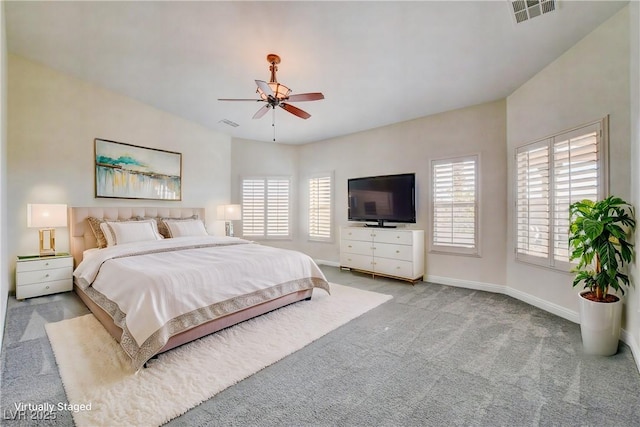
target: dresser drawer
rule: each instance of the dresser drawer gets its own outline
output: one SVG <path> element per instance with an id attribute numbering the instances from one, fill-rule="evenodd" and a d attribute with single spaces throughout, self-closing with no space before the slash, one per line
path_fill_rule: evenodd
<path id="1" fill-rule="evenodd" d="M 36 259 L 35 260 L 21 261 L 17 262 L 16 267 L 16 272 L 23 272 L 59 268 L 68 267 L 73 268 L 73 258 L 69 257 L 64 258 Z"/>
<path id="2" fill-rule="evenodd" d="M 73 283 L 70 277 L 69 279 L 26 285 L 16 287 L 16 298 L 21 299 L 61 292 L 71 291 L 73 287 Z"/>
<path id="3" fill-rule="evenodd" d="M 374 258 L 374 272 L 380 274 L 390 275 L 390 276 L 406 278 L 415 279 L 413 272 L 413 263 L 408 261 L 396 260 L 391 259 L 387 258 Z"/>
<path id="4" fill-rule="evenodd" d="M 371 271 L 373 268 L 373 260 L 372 256 L 359 255 L 357 254 L 341 253 L 340 258 L 340 263 L 341 267 L 346 267 L 353 268 L 359 270 Z"/>
<path id="5" fill-rule="evenodd" d="M 372 257 L 373 253 L 372 249 L 374 245 L 371 241 L 347 240 L 342 240 L 341 245 L 342 251 L 346 253 L 367 255 Z"/>
<path id="6" fill-rule="evenodd" d="M 408 245 L 393 244 L 374 242 L 373 248 L 374 257 L 378 258 L 380 257 L 385 258 L 389 258 L 399 260 L 412 261 L 413 257 L 413 247 Z"/>
<path id="7" fill-rule="evenodd" d="M 68 279 L 71 280 L 72 274 L 72 267 L 66 267 L 64 268 L 54 268 L 42 270 L 18 272 L 16 276 L 16 284 L 19 286 L 37 283 L 55 281 Z"/>
<path id="8" fill-rule="evenodd" d="M 413 233 L 405 231 L 396 231 L 384 230 L 384 232 L 374 232 L 373 238 L 375 242 L 388 243 L 408 245 L 412 245 L 413 241 Z"/>
<path id="9" fill-rule="evenodd" d="M 348 227 L 342 229 L 341 234 L 341 240 L 351 240 L 370 241 L 372 240 L 373 230 L 362 227 Z"/>

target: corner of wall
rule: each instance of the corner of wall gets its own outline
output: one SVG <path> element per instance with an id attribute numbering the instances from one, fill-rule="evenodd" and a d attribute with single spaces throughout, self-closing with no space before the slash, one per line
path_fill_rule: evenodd
<path id="1" fill-rule="evenodd" d="M 6 36 L 5 13 L 5 3 L 0 1 L 0 110 L 0 350 L 1 352 L 4 332 L 9 289 L 9 279 L 6 229 L 7 231 L 6 210 L 6 175 L 7 131 L 7 51 Z"/>

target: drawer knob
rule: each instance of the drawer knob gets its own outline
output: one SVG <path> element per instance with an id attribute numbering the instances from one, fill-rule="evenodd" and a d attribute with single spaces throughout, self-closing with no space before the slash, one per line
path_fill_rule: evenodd
<path id="1" fill-rule="evenodd" d="M 396 250 L 396 253 L 400 253 L 400 251 L 398 250 Z"/>
<path id="2" fill-rule="evenodd" d="M 348 248 L 352 248 L 352 245 L 348 245 Z"/>
<path id="3" fill-rule="evenodd" d="M 49 274 L 47 274 L 44 276 L 48 278 L 49 276 Z"/>
<path id="4" fill-rule="evenodd" d="M 401 237 L 399 235 L 395 237 L 398 239 Z"/>
<path id="5" fill-rule="evenodd" d="M 46 285 L 45 289 L 49 289 L 51 287 L 47 286 Z"/>
<path id="6" fill-rule="evenodd" d="M 47 262 L 46 261 L 45 266 L 48 266 L 50 264 Z"/>

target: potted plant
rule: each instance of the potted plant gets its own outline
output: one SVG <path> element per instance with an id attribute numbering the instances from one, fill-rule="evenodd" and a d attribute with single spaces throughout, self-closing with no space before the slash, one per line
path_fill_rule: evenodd
<path id="1" fill-rule="evenodd" d="M 588 354 L 608 356 L 616 353 L 620 334 L 621 324 L 622 302 L 618 296 L 608 292 L 612 290 L 624 295 L 625 290 L 630 284 L 628 276 L 624 274 L 623 265 L 631 261 L 634 255 L 633 245 L 627 241 L 627 235 L 635 229 L 635 221 L 632 207 L 620 198 L 612 196 L 600 201 L 583 200 L 570 205 L 570 229 L 569 244 L 571 252 L 570 259 L 579 261 L 573 272 L 577 272 L 573 282 L 574 287 L 582 282 L 586 290 L 580 293 L 580 316 L 581 332 L 584 351 Z"/>

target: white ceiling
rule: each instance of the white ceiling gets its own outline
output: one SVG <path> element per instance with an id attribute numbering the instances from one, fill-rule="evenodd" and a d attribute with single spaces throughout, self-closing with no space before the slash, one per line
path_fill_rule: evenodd
<path id="1" fill-rule="evenodd" d="M 356 2 L 202 2 L 112 2 L 5 1 L 8 51 L 76 76 L 210 128 L 236 137 L 269 142 L 273 137 L 271 113 L 255 121 L 251 117 L 263 104 L 248 102 L 220 102 L 217 98 L 256 98 L 254 79 L 269 80 L 268 52 L 282 56 L 277 79 L 297 93 L 323 91 L 326 100 L 294 104 L 313 115 L 306 121 L 278 108 L 275 112 L 276 138 L 279 143 L 306 143 L 343 135 L 505 97 L 624 6 L 627 2 L 558 1 L 556 11 L 516 25 L 512 17 L 509 1 Z M 225 118 L 241 125 L 235 129 L 220 122 Z"/>

